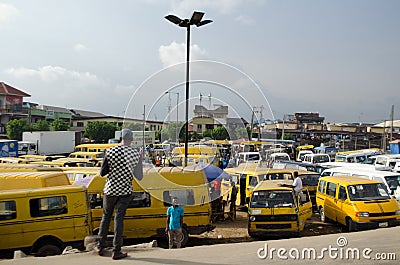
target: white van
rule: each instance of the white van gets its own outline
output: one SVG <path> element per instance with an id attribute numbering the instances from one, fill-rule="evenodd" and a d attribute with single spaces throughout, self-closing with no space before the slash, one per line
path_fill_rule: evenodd
<path id="1" fill-rule="evenodd" d="M 38 154 L 37 150 L 37 146 L 36 143 L 24 141 L 18 141 L 18 155 L 36 155 Z"/>
<path id="2" fill-rule="evenodd" d="M 374 159 L 374 164 L 376 169 L 379 170 L 393 170 L 396 164 L 396 162 L 400 162 L 400 155 L 398 154 L 386 154 L 382 155 L 377 155 L 372 157 L 370 157 Z"/>
<path id="3" fill-rule="evenodd" d="M 270 154 L 270 159 L 273 161 L 279 161 L 283 160 L 290 161 L 290 157 L 287 153 L 281 152 L 277 153 L 274 153 Z"/>
<path id="4" fill-rule="evenodd" d="M 260 156 L 259 152 L 239 152 L 238 155 L 237 166 L 242 163 L 258 163 L 260 160 Z"/>
<path id="5" fill-rule="evenodd" d="M 302 150 L 300 151 L 299 151 L 297 156 L 296 161 L 301 162 L 302 162 L 303 158 L 306 154 L 312 154 L 314 153 L 310 150 Z"/>
<path id="6" fill-rule="evenodd" d="M 331 157 L 327 154 L 323 154 L 321 153 L 319 154 L 305 154 L 303 158 L 303 163 L 313 164 L 329 162 L 331 161 L 330 158 Z"/>
<path id="7" fill-rule="evenodd" d="M 325 170 L 321 173 L 321 177 L 328 176 L 339 176 L 337 175 L 346 176 L 355 176 L 364 177 L 373 180 L 377 180 L 386 185 L 392 196 L 395 196 L 398 201 L 400 201 L 400 173 L 399 173 L 369 169 L 364 169 L 357 167 L 338 167 L 336 168 L 330 168 Z"/>

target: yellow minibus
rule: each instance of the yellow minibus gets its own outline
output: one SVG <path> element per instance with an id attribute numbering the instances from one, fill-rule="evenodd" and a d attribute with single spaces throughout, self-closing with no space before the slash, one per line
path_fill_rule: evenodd
<path id="1" fill-rule="evenodd" d="M 0 191 L 0 253 L 8 257 L 12 255 L 14 250 L 21 250 L 27 254 L 33 254 L 37 256 L 44 256 L 61 254 L 63 250 L 66 246 L 71 246 L 82 249 L 85 237 L 91 235 L 91 230 L 89 225 L 91 222 L 87 196 L 86 188 L 81 186 L 60 186 L 53 187 L 30 189 L 10 190 Z"/>

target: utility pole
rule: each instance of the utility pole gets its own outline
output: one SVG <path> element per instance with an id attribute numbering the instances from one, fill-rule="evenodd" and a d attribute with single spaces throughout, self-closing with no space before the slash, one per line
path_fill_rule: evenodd
<path id="1" fill-rule="evenodd" d="M 254 121 L 254 117 L 255 107 L 253 107 L 252 111 L 251 122 L 251 127 L 250 140 L 251 142 L 253 135 Z"/>
<path id="2" fill-rule="evenodd" d="M 384 153 L 386 153 L 386 120 L 384 120 L 383 126 L 382 141 L 382 148 Z"/>
<path id="3" fill-rule="evenodd" d="M 394 140 L 392 139 L 393 129 L 394 125 L 393 127 L 394 117 L 394 105 L 392 105 L 390 119 L 391 119 L 391 123 L 390 136 L 390 141 Z"/>
<path id="4" fill-rule="evenodd" d="M 143 110 L 143 123 L 142 132 L 143 142 L 142 155 L 142 159 L 145 159 L 145 146 L 146 148 L 145 143 L 145 111 L 146 113 L 145 105 L 142 107 L 144 107 Z"/>
<path id="5" fill-rule="evenodd" d="M 283 118 L 283 122 L 282 126 L 283 124 L 282 131 L 281 140 L 284 140 L 284 136 L 285 126 L 285 120 L 286 116 L 284 113 Z"/>

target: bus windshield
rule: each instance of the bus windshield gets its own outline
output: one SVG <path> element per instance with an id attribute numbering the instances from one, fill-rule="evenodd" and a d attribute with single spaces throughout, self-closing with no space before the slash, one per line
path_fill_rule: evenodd
<path id="1" fill-rule="evenodd" d="M 295 205 L 292 192 L 288 191 L 283 191 L 269 190 L 267 191 L 258 191 L 254 192 L 251 200 L 250 207 L 253 208 L 267 208 L 288 207 L 294 207 Z"/>
<path id="2" fill-rule="evenodd" d="M 381 183 L 377 184 L 360 184 L 348 186 L 348 193 L 351 201 L 362 201 L 377 200 L 388 199 L 390 198 L 389 193 L 385 185 Z"/>

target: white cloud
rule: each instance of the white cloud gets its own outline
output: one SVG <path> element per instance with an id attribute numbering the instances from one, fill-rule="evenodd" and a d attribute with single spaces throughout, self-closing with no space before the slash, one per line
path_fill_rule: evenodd
<path id="1" fill-rule="evenodd" d="M 17 15 L 19 14 L 19 12 L 17 8 L 10 4 L 2 3 L 0 3 L 0 27 L 4 25 L 10 21 Z"/>
<path id="2" fill-rule="evenodd" d="M 159 53 L 160 59 L 164 67 L 166 67 L 179 63 L 185 62 L 186 60 L 186 44 L 182 43 L 180 43 L 172 42 L 170 45 L 166 46 L 160 46 L 159 51 Z M 206 52 L 197 45 L 195 44 L 194 44 L 190 46 L 190 60 L 195 60 L 204 59 Z"/>
<path id="3" fill-rule="evenodd" d="M 110 81 L 99 78 L 96 74 L 71 70 L 58 66 L 51 66 L 49 65 L 36 68 L 11 68 L 5 71 L 10 76 L 6 79 L 12 84 L 18 84 L 17 88 L 19 88 L 32 96 L 27 100 L 41 104 L 63 107 L 68 107 L 87 110 L 98 111 L 107 114 L 107 113 L 114 114 L 115 102 L 118 102 L 118 108 L 124 109 L 132 93 L 133 87 L 129 86 L 121 86 L 114 84 Z"/>
<path id="4" fill-rule="evenodd" d="M 239 15 L 241 16 L 236 17 L 236 21 L 237 21 L 243 24 L 248 25 L 254 25 L 256 23 L 255 19 L 249 16 L 243 15 Z"/>
<path id="5" fill-rule="evenodd" d="M 38 69 L 22 68 L 24 67 L 18 68 L 11 68 L 5 71 L 9 74 L 17 78 L 39 78 L 45 82 L 59 82 L 66 79 L 71 80 L 82 82 L 83 85 L 88 83 L 92 84 L 101 83 L 97 76 L 88 72 L 80 72 L 68 70 L 62 67 L 58 66 L 53 66 L 49 65 L 47 66 L 39 67 Z"/>
<path id="6" fill-rule="evenodd" d="M 193 10 L 203 11 L 208 10 L 214 10 L 224 14 L 230 13 L 234 11 L 240 7 L 246 1 L 240 0 L 204 0 L 200 1 L 184 0 L 172 0 L 171 3 L 172 12 L 180 16 L 185 17 L 191 16 Z"/>
<path id="7" fill-rule="evenodd" d="M 76 43 L 78 44 L 75 44 L 73 48 L 74 50 L 75 51 L 79 53 L 79 52 L 83 52 L 88 50 L 88 48 L 84 45 L 80 43 Z"/>
<path id="8" fill-rule="evenodd" d="M 134 85 L 116 85 L 113 89 L 114 93 L 118 95 L 125 96 L 130 95 L 130 96 L 135 92 L 136 88 Z"/>

